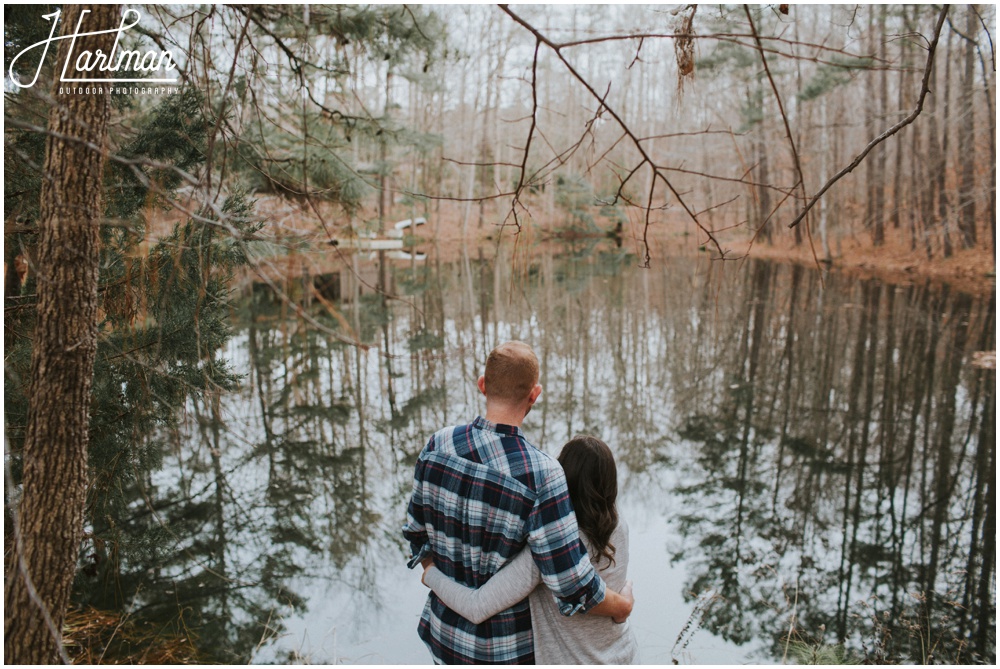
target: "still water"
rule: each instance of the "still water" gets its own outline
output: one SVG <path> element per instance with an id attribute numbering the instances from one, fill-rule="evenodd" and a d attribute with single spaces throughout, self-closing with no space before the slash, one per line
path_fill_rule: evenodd
<path id="1" fill-rule="evenodd" d="M 474 383 L 492 346 L 511 337 L 531 342 L 541 360 L 543 395 L 524 425 L 529 439 L 553 455 L 575 433 L 593 433 L 610 444 L 619 464 L 620 506 L 631 527 L 631 575 L 638 600 L 632 618 L 644 663 L 767 663 L 808 660 L 797 652 L 842 642 L 855 655 L 889 655 L 911 662 L 995 662 L 995 371 L 974 366 L 975 352 L 995 349 L 994 298 L 962 294 L 941 286 L 888 284 L 765 261 L 713 264 L 704 259 L 662 259 L 641 270 L 635 256 L 609 245 L 514 259 L 487 250 L 450 259 L 376 262 L 355 258 L 336 273 L 288 283 L 285 299 L 265 284 L 248 287 L 234 303 L 235 334 L 225 355 L 242 380 L 239 391 L 190 401 L 180 427 L 154 439 L 167 445 L 164 468 L 150 480 L 150 505 L 176 546 L 171 564 L 149 566 L 138 604 L 180 610 L 209 653 L 223 662 L 430 663 L 415 630 L 426 591 L 406 565 L 401 533 L 415 456 L 435 429 L 470 420 L 484 408 Z"/>

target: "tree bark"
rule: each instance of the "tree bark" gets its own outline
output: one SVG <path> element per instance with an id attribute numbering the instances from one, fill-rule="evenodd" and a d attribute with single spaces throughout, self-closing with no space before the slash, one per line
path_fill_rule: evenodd
<path id="1" fill-rule="evenodd" d="M 949 137 L 951 64 L 952 56 L 952 35 L 949 31 L 945 58 L 944 85 L 944 107 L 941 132 L 941 152 L 936 170 L 939 209 L 938 213 L 943 234 L 943 254 L 945 258 L 951 257 L 953 250 L 951 238 L 950 199 L 946 185 L 947 164 Z"/>
<path id="2" fill-rule="evenodd" d="M 40 213 L 37 267 L 37 320 L 34 335 L 28 415 L 23 455 L 23 488 L 17 514 L 15 552 L 7 559 L 5 587 L 5 664 L 46 664 L 64 660 L 61 634 L 83 532 L 87 479 L 88 424 L 97 340 L 101 196 L 110 110 L 110 92 L 83 94 L 61 93 L 57 84 L 53 89 L 54 104 L 49 113 Z M 114 29 L 119 21 L 118 5 L 96 5 L 84 19 L 81 32 Z M 74 51 L 111 51 L 115 34 L 111 33 L 77 38 Z M 83 9 L 77 5 L 66 5 L 61 33 L 72 33 Z M 58 60 L 63 63 L 70 40 L 61 40 Z"/>
<path id="3" fill-rule="evenodd" d="M 380 166 L 378 212 L 380 234 L 385 234 L 388 227 L 387 219 L 390 214 L 393 196 L 389 193 L 390 183 L 392 178 L 388 158 L 388 141 L 387 134 L 388 128 L 383 128 L 379 138 L 379 154 Z M 389 124 L 392 77 L 392 65 L 387 65 L 385 81 L 385 102 L 382 122 Z"/>
<path id="4" fill-rule="evenodd" d="M 874 236 L 873 240 L 875 247 L 884 244 L 885 238 L 885 186 L 886 180 L 887 146 L 883 143 L 877 147 L 875 156 L 876 178 L 873 184 L 875 198 L 874 215 Z M 888 86 L 887 71 L 884 67 L 880 72 L 878 87 L 880 92 L 878 100 L 878 117 L 883 126 L 887 116 L 888 106 L 887 94 Z M 883 62 L 887 62 L 886 36 L 886 5 L 881 5 L 878 20 L 879 48 L 879 54 Z"/>
<path id="5" fill-rule="evenodd" d="M 927 138 L 927 166 L 925 170 L 918 162 L 914 166 L 920 169 L 921 175 L 928 178 L 923 188 L 915 184 L 916 192 L 922 193 L 921 210 L 922 225 L 926 254 L 929 261 L 933 256 L 933 240 L 937 232 L 935 222 L 937 218 L 936 202 L 945 196 L 942 183 L 945 158 L 942 152 L 938 136 L 938 98 L 936 93 L 928 95 Z M 933 64 L 932 82 L 936 83 L 938 76 L 938 62 Z M 946 232 L 943 221 L 940 228 Z"/>
<path id="6" fill-rule="evenodd" d="M 985 60 L 980 49 L 980 63 L 983 75 L 983 80 L 987 112 L 986 116 L 989 135 L 990 174 L 988 191 L 989 195 L 988 208 L 990 220 L 990 246 L 994 259 L 996 255 L 996 143 L 995 139 L 996 135 L 995 119 L 993 103 L 995 96 L 995 90 L 991 91 L 991 81 Z M 995 89 L 995 81 L 993 88 Z"/>
<path id="7" fill-rule="evenodd" d="M 878 160 L 867 161 L 866 168 L 866 179 L 864 185 L 865 210 L 864 229 L 871 234 L 873 245 L 878 246 L 882 244 L 882 229 L 877 208 L 877 185 L 881 176 L 878 172 Z M 875 118 L 878 112 L 874 105 L 878 99 L 876 93 L 875 71 L 869 71 L 865 73 L 864 84 L 865 103 L 864 116 L 864 132 L 866 138 L 876 137 Z M 869 13 L 867 29 L 868 41 L 867 47 L 872 54 L 876 53 L 875 24 L 874 20 L 875 10 L 874 6 L 869 6 Z M 876 150 L 876 156 L 880 154 L 881 145 Z"/>
<path id="8" fill-rule="evenodd" d="M 901 229 L 901 211 L 904 205 L 903 178 L 904 169 L 903 165 L 904 143 L 901 139 L 896 144 L 893 190 L 893 203 L 891 215 L 891 222 L 894 229 Z M 910 62 L 910 50 L 907 44 L 902 43 L 900 48 L 903 67 L 898 90 L 898 102 L 897 106 L 900 114 L 908 107 L 906 93 L 910 87 L 910 78 L 909 74 Z M 903 6 L 901 10 L 903 25 L 909 28 L 908 7 Z M 911 251 L 916 249 L 915 235 L 911 235 Z M 919 133 L 912 131 L 911 141 Z M 911 160 L 915 160 L 916 156 L 911 151 Z M 911 219 L 913 214 L 913 209 L 911 209 Z"/>
<path id="9" fill-rule="evenodd" d="M 961 111 L 958 132 L 959 182 L 958 196 L 959 206 L 958 226 L 963 248 L 973 248 L 977 240 L 975 215 L 976 207 L 974 166 L 975 160 L 974 86 L 976 54 L 972 36 L 977 34 L 977 24 L 974 6 L 966 6 L 966 38 L 964 46 L 964 67 L 961 79 L 961 91 L 959 95 L 959 107 Z"/>

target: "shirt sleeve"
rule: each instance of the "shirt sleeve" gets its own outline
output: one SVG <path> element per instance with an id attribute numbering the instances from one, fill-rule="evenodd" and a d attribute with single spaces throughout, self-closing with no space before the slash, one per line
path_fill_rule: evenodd
<path id="1" fill-rule="evenodd" d="M 540 573 L 541 581 L 555 594 L 561 614 L 569 616 L 578 613 L 585 613 L 605 599 L 606 586 L 592 565 L 581 540 L 577 521 L 569 496 L 565 475 L 561 467 L 553 468 L 540 488 L 537 501 L 528 519 L 528 544 Z"/>
<path id="2" fill-rule="evenodd" d="M 530 550 L 525 549 L 478 589 L 468 587 L 449 578 L 432 565 L 425 574 L 424 581 L 448 607 L 473 623 L 478 624 L 524 600 L 538 584 L 541 580 L 539 570 L 535 565 Z"/>
<path id="3" fill-rule="evenodd" d="M 407 565 L 410 569 L 414 568 L 426 555 L 430 554 L 430 546 L 424 522 L 423 482 L 423 470 L 426 465 L 425 455 L 433 442 L 433 438 L 419 455 L 414 472 L 413 489 L 407 509 L 407 520 L 402 529 L 404 538 L 410 543 L 411 555 Z"/>

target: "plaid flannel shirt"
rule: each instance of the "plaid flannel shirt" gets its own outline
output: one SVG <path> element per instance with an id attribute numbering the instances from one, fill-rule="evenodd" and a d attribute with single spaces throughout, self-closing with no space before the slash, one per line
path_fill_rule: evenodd
<path id="1" fill-rule="evenodd" d="M 605 585 L 595 571 L 581 541 L 563 470 L 556 460 L 528 443 L 519 427 L 496 425 L 478 416 L 472 424 L 446 428 L 434 434 L 419 456 L 415 469 L 413 491 L 403 532 L 412 549 L 411 569 L 426 555 L 432 555 L 437 568 L 456 581 L 471 587 L 481 586 L 528 543 L 544 582 L 557 598 L 564 616 L 587 611 L 605 598 Z M 530 613 L 527 599 L 477 625 L 448 609 L 432 591 L 425 605 L 417 631 L 439 664 L 534 663 Z"/>

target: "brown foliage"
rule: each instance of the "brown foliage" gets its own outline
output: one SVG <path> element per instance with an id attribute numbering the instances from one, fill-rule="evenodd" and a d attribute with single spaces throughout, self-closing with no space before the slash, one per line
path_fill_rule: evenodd
<path id="1" fill-rule="evenodd" d="M 67 653 L 74 664 L 198 664 L 203 662 L 195 645 L 195 641 L 190 634 L 179 634 L 164 631 L 162 627 L 148 622 L 139 622 L 132 620 L 126 615 L 89 608 L 70 611 L 67 615 L 64 627 L 64 645 Z"/>
<path id="2" fill-rule="evenodd" d="M 674 42 L 675 55 L 678 68 L 678 90 L 682 90 L 685 77 L 692 75 L 695 68 L 694 54 L 693 21 L 696 12 L 697 6 L 692 4 L 690 14 L 682 14 L 674 31 L 676 38 Z"/>

